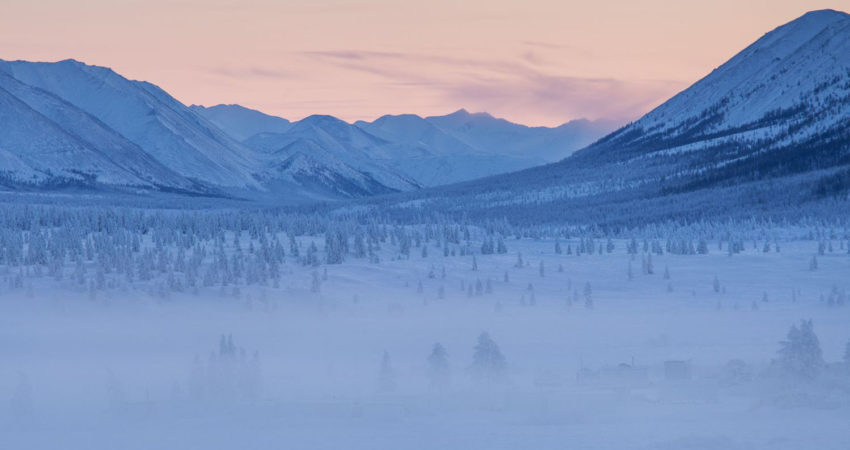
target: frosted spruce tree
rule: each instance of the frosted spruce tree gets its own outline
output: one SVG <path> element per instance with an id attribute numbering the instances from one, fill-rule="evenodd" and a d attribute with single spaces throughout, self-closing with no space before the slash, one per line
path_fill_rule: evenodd
<path id="1" fill-rule="evenodd" d="M 780 342 L 779 357 L 777 361 L 784 374 L 799 378 L 811 380 L 817 377 L 825 364 L 818 339 L 813 329 L 813 324 L 811 320 L 801 320 L 799 327 L 795 325 L 788 331 L 786 340 Z"/>
<path id="2" fill-rule="evenodd" d="M 474 381 L 487 384 L 503 381 L 505 377 L 506 367 L 506 361 L 497 344 L 491 338 L 488 333 L 484 332 L 479 335 L 474 351 L 472 365 L 470 369 Z"/>
<path id="3" fill-rule="evenodd" d="M 11 413 L 14 419 L 18 419 L 19 420 L 32 414 L 33 410 L 32 391 L 32 387 L 26 374 L 20 373 L 18 375 L 18 381 L 11 399 Z"/>
<path id="4" fill-rule="evenodd" d="M 392 367 L 389 353 L 384 350 L 381 362 L 378 383 L 378 391 L 386 393 L 394 391 L 396 387 L 396 380 L 394 371 Z"/>
<path id="5" fill-rule="evenodd" d="M 443 345 L 439 343 L 435 343 L 430 354 L 427 359 L 428 365 L 428 376 L 431 388 L 439 389 L 447 386 L 450 382 L 450 370 L 448 360 L 448 355 Z"/>
<path id="6" fill-rule="evenodd" d="M 848 368 L 850 368 L 850 341 L 849 339 L 846 345 L 843 357 L 843 361 Z"/>

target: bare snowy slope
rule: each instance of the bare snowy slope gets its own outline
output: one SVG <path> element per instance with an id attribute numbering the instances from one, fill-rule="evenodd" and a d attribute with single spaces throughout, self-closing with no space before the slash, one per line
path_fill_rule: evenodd
<path id="1" fill-rule="evenodd" d="M 204 190 L 197 184 L 165 167 L 134 144 L 116 133 L 98 120 L 49 93 L 24 84 L 0 71 L 0 121 L 2 128 L 0 135 L 0 171 L 5 186 L 25 185 L 34 188 L 47 185 L 53 186 L 94 184 L 193 191 Z"/>
<path id="2" fill-rule="evenodd" d="M 283 133 L 290 127 L 290 121 L 282 118 L 265 114 L 261 112 L 238 105 L 221 105 L 206 107 L 194 104 L 190 108 L 195 112 L 208 120 L 237 140 L 242 141 L 262 132 Z"/>
<path id="3" fill-rule="evenodd" d="M 0 62 L 0 70 L 23 83 L 48 92 L 94 117 L 142 149 L 158 161 L 184 177 L 218 186 L 248 188 L 260 188 L 251 174 L 256 168 L 250 151 L 241 146 L 217 128 L 202 120 L 185 106 L 152 84 L 128 80 L 107 68 L 86 65 L 71 59 L 56 63 Z"/>

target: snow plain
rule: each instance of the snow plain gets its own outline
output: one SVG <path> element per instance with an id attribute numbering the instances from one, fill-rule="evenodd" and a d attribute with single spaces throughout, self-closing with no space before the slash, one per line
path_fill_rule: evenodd
<path id="1" fill-rule="evenodd" d="M 831 305 L 848 287 L 850 260 L 846 246 L 833 240 L 834 250 L 818 257 L 818 270 L 809 270 L 819 243 L 811 241 L 780 242 L 781 251 L 763 252 L 763 241 L 731 257 L 710 242 L 710 255 L 653 255 L 654 274 L 644 273 L 641 255 L 627 255 L 625 241 L 616 241 L 612 254 L 555 255 L 553 240 L 507 240 L 508 254 L 476 255 L 477 271 L 470 256 L 444 256 L 440 248 L 429 248 L 425 258 L 417 248 L 409 259 L 394 260 L 388 245 L 379 264 L 350 258 L 340 265 L 305 267 L 293 261 L 282 267 L 281 287 L 201 288 L 197 294 L 151 295 L 142 283 L 104 291 L 93 298 L 71 280 L 38 279 L 23 288 L 0 292 L 0 448 L 15 449 L 216 449 L 220 448 L 375 449 L 518 449 L 850 449 L 850 369 L 840 364 L 850 335 L 850 306 Z M 794 382 L 771 375 L 770 364 L 789 328 L 802 319 L 812 319 L 829 369 L 815 382 Z M 508 361 L 505 382 L 489 384 L 474 383 L 468 371 L 478 334 L 487 331 Z M 435 341 L 447 348 L 452 381 L 435 389 L 429 381 L 427 358 Z M 227 363 L 219 348 L 222 333 L 247 353 Z M 688 361 L 691 375 L 679 380 L 665 372 L 665 362 Z M 380 383 L 383 352 L 390 354 L 392 389 Z M 590 283 L 593 309 L 585 308 L 585 283 Z M 577 241 L 561 241 L 562 248 L 576 247 Z M 519 252 L 526 264 L 517 268 Z"/>

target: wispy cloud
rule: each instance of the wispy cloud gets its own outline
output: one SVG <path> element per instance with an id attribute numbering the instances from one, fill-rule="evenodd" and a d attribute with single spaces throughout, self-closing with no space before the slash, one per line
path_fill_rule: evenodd
<path id="1" fill-rule="evenodd" d="M 275 79 L 296 79 L 301 77 L 295 72 L 275 68 L 255 66 L 242 68 L 227 67 L 222 66 L 203 69 L 208 73 L 219 76 L 236 79 L 268 78 Z"/>
<path id="2" fill-rule="evenodd" d="M 426 89 L 445 104 L 495 112 L 517 112 L 521 115 L 536 115 L 538 120 L 545 120 L 546 115 L 557 120 L 583 117 L 594 119 L 630 120 L 635 118 L 682 88 L 684 83 L 664 80 L 621 80 L 609 78 L 577 77 L 554 73 L 546 59 L 532 51 L 523 53 L 511 60 L 491 60 L 422 54 L 349 50 L 304 52 L 306 56 L 338 68 L 370 74 L 378 77 L 378 82 L 390 86 Z"/>

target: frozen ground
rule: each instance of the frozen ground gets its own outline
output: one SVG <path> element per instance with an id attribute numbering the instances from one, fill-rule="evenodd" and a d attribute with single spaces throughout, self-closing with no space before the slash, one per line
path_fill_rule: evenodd
<path id="1" fill-rule="evenodd" d="M 850 279 L 850 255 L 834 241 L 834 251 L 817 257 L 818 270 L 809 270 L 817 241 L 781 242 L 781 253 L 748 243 L 744 252 L 731 257 L 709 242 L 710 255 L 652 255 L 653 274 L 644 273 L 641 252 L 632 259 L 621 240 L 611 254 L 556 255 L 553 241 L 509 240 L 507 255 L 476 255 L 477 271 L 470 256 L 444 256 L 440 248 L 430 248 L 426 258 L 415 248 L 409 260 L 394 260 L 388 252 L 377 265 L 350 257 L 342 264 L 307 268 L 294 262 L 283 265 L 280 287 L 202 288 L 197 292 L 154 297 L 137 285 L 110 289 L 92 296 L 69 280 L 33 279 L 24 288 L 0 290 L 0 448 L 9 449 L 409 449 L 850 449 L 850 370 L 841 363 L 850 334 L 850 305 L 842 307 Z M 778 377 L 770 366 L 790 326 L 811 318 L 828 366 L 814 382 Z M 470 370 L 477 337 L 487 331 L 508 362 L 504 378 L 490 383 L 475 381 Z M 447 349 L 450 375 L 434 385 L 427 359 L 436 341 Z M 220 347 L 221 334 L 232 335 L 235 357 Z M 691 374 L 677 377 L 670 368 L 689 367 Z M 589 282 L 593 308 L 586 308 L 585 288 Z M 525 267 L 515 267 L 521 251 Z M 390 364 L 381 369 L 385 350 Z"/>

